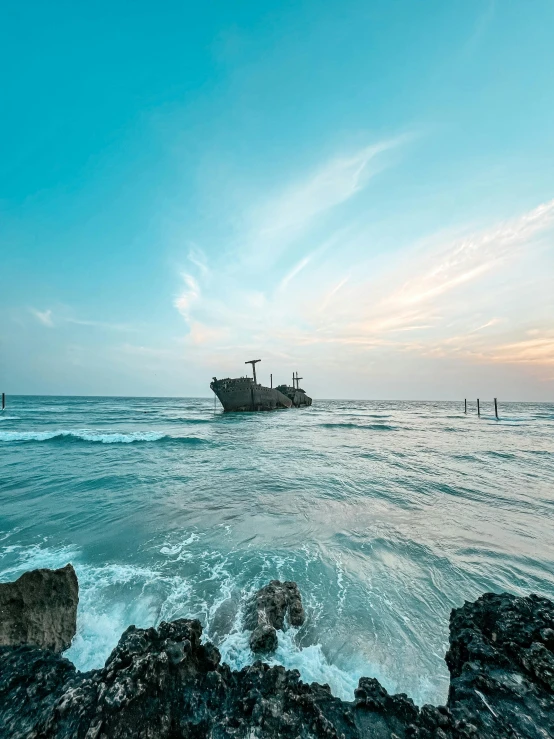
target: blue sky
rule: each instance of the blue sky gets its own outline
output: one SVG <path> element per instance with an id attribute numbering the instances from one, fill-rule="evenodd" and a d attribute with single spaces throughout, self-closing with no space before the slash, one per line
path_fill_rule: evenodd
<path id="1" fill-rule="evenodd" d="M 366 0 L 362 2 L 39 2 L 3 2 L 0 29 L 1 96 L 0 137 L 0 388 L 8 393 L 206 395 L 211 377 L 244 374 L 244 360 L 261 356 L 260 379 L 284 380 L 297 368 L 313 397 L 554 399 L 554 4 L 549 0 Z"/>

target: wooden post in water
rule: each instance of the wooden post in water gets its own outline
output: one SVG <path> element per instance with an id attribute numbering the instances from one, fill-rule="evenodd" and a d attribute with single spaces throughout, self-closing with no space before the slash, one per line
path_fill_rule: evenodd
<path id="1" fill-rule="evenodd" d="M 479 417 L 480 415 L 480 403 L 478 398 L 477 400 L 477 411 Z"/>
<path id="2" fill-rule="evenodd" d="M 467 414 L 467 399 L 465 399 L 464 402 L 464 413 Z"/>
<path id="3" fill-rule="evenodd" d="M 272 374 L 270 374 L 270 388 L 272 388 Z"/>
<path id="4" fill-rule="evenodd" d="M 3 391 L 2 396 L 2 410 L 6 409 L 5 408 L 5 394 Z"/>
<path id="5" fill-rule="evenodd" d="M 497 398 L 494 398 L 495 415 L 497 419 L 499 418 L 498 413 Z"/>

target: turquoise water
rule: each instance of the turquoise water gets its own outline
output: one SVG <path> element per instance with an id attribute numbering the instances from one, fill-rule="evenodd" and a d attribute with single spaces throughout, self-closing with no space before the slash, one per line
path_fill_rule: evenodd
<path id="1" fill-rule="evenodd" d="M 494 420 L 490 403 L 479 420 L 472 405 L 465 417 L 461 403 L 318 401 L 309 409 L 253 414 L 214 414 L 213 399 L 25 397 L 8 397 L 8 407 L 0 416 L 0 580 L 10 580 L 30 568 L 75 564 L 81 586 L 77 636 L 68 654 L 81 670 L 101 666 L 127 625 L 147 626 L 178 617 L 198 616 L 230 665 L 239 667 L 253 660 L 240 625 L 241 613 L 247 595 L 272 578 L 297 580 L 309 615 L 303 628 L 285 633 L 274 661 L 299 669 L 306 681 L 328 682 L 335 694 L 351 699 L 359 675 L 376 676 L 389 690 L 407 692 L 417 703 L 445 701 L 449 679 L 443 657 L 447 647 L 449 609 L 486 591 L 535 592 L 554 598 L 554 404 L 501 404 L 501 421 Z"/>

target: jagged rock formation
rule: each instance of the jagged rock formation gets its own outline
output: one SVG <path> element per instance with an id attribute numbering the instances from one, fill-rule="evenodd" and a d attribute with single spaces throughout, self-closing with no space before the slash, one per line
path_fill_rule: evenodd
<path id="1" fill-rule="evenodd" d="M 236 673 L 220 661 L 219 651 L 211 644 L 201 644 L 201 626 L 198 621 L 182 620 L 161 624 L 158 629 L 127 629 L 103 669 L 79 674 L 71 663 L 59 655 L 32 647 L 0 648 L 0 737 L 14 739 L 129 739 L 139 737 L 154 739 L 223 739 L 227 737 L 269 739 L 545 739 L 554 736 L 554 696 L 552 686 L 554 604 L 545 598 L 487 594 L 473 604 L 468 603 L 451 614 L 451 646 L 446 658 L 452 677 L 448 706 L 418 708 L 406 695 L 389 695 L 376 679 L 361 678 L 352 704 L 333 697 L 327 685 L 301 683 L 299 673 L 259 662 Z"/>
<path id="2" fill-rule="evenodd" d="M 25 573 L 13 583 L 0 583 L 0 644 L 13 646 L 27 644 L 59 652 L 68 648 L 76 632 L 76 622 L 78 599 L 78 581 L 73 566 L 69 564 L 57 570 L 39 569 Z"/>
<path id="3" fill-rule="evenodd" d="M 451 674 L 448 703 L 458 719 L 475 726 L 479 737 L 554 737 L 554 604 L 547 599 L 532 595 L 526 598 L 519 598 L 505 594 L 499 595 L 487 593 L 472 604 L 468 603 L 452 612 L 450 622 L 450 648 L 445 658 Z"/>
<path id="4" fill-rule="evenodd" d="M 274 651 L 278 645 L 277 629 L 283 630 L 287 616 L 291 626 L 299 626 L 304 623 L 305 617 L 301 596 L 296 582 L 273 580 L 257 592 L 247 607 L 245 619 L 245 627 L 252 630 L 250 644 L 252 651 L 266 653 Z"/>

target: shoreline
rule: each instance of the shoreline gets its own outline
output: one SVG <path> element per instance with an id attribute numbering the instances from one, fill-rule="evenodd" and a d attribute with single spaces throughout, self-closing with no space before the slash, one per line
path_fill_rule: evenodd
<path id="1" fill-rule="evenodd" d="M 302 683 L 299 672 L 259 661 L 236 672 L 221 660 L 220 651 L 210 642 L 202 642 L 202 626 L 198 620 L 184 619 L 161 623 L 158 628 L 139 629 L 128 626 L 103 668 L 81 673 L 60 653 L 30 645 L 0 646 L 0 725 L 11 739 L 103 739 L 141 737 L 164 739 L 224 736 L 304 739 L 459 739 L 525 737 L 536 739 L 547 736 L 554 726 L 554 602 L 534 595 L 524 597 L 487 593 L 450 613 L 450 647 L 445 658 L 451 676 L 447 705 L 418 707 L 404 694 L 390 695 L 374 677 L 361 677 L 352 703 L 333 696 L 328 685 Z M 273 639 L 281 630 L 285 619 L 303 623 L 303 610 L 296 584 L 273 581 L 257 593 L 245 628 L 251 630 L 251 646 L 261 628 L 263 638 L 259 650 L 274 649 Z M 46 597 L 56 577 L 61 578 L 56 598 L 36 603 L 31 622 L 45 618 L 47 639 L 58 626 L 56 619 L 59 608 L 73 608 L 74 632 L 77 606 L 73 591 L 74 569 L 69 565 L 58 571 L 41 570 L 28 573 L 7 588 L 34 578 L 49 578 Z M 64 601 L 63 587 L 69 588 L 70 602 Z M 273 629 L 269 647 L 265 635 Z"/>

